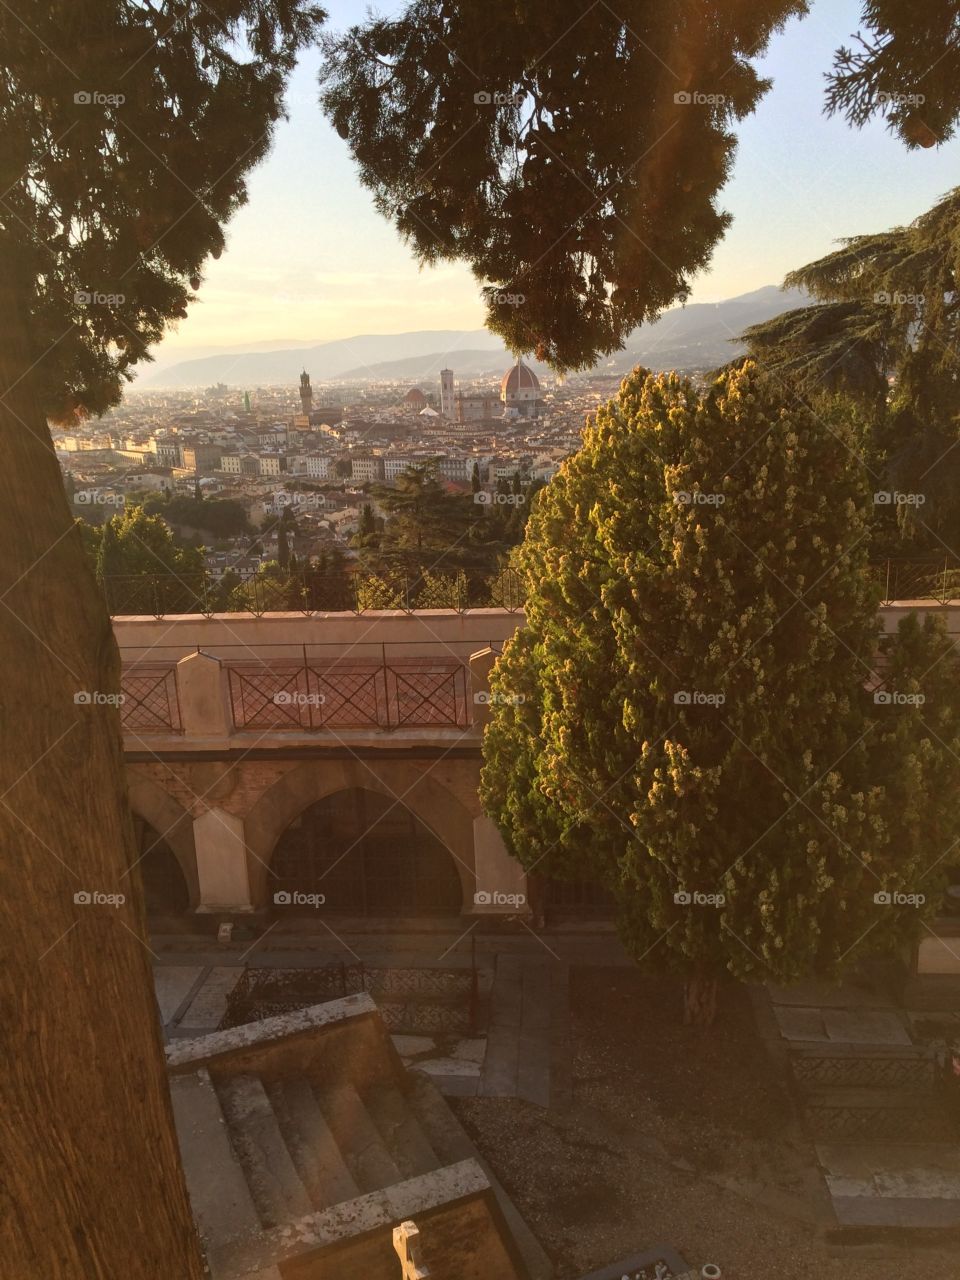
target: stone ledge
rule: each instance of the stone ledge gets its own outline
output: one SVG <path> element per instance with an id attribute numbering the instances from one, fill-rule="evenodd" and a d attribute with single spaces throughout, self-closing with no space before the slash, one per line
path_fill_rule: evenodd
<path id="1" fill-rule="evenodd" d="M 273 1046 L 288 1038 L 341 1025 L 353 1020 L 372 1017 L 379 1019 L 378 1007 L 369 995 L 363 993 L 330 1001 L 262 1020 L 190 1039 L 176 1041 L 166 1046 L 167 1068 L 172 1073 L 195 1071 L 201 1064 L 239 1052 L 263 1046 Z"/>

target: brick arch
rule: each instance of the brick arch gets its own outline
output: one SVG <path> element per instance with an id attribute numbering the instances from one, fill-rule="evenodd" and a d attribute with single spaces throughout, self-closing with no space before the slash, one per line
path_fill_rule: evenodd
<path id="1" fill-rule="evenodd" d="M 308 761 L 287 773 L 264 792 L 244 818 L 252 902 L 256 908 L 266 905 L 269 899 L 270 863 L 278 841 L 291 822 L 313 804 L 337 793 L 357 788 L 379 793 L 391 800 L 399 800 L 444 846 L 452 857 L 460 879 L 463 911 L 472 903 L 476 884 L 472 813 L 444 784 L 431 777 L 418 762 L 395 760 L 377 762 L 375 770 L 356 760 Z"/>
<path id="2" fill-rule="evenodd" d="M 150 778 L 134 773 L 128 775 L 128 802 L 132 813 L 151 826 L 157 834 L 163 838 L 177 859 L 187 885 L 191 911 L 199 905 L 200 895 L 192 817 L 172 795 Z"/>

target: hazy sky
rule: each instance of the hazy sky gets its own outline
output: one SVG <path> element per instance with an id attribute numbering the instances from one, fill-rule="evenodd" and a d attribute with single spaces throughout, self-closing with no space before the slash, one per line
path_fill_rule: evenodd
<path id="1" fill-rule="evenodd" d="M 227 250 L 219 261 L 209 265 L 199 297 L 186 321 L 154 353 L 166 362 L 181 348 L 256 343 L 271 339 L 320 341 L 360 334 L 426 329 L 471 329 L 483 325 L 476 284 L 465 266 L 447 266 L 421 272 L 390 226 L 375 211 L 369 194 L 359 184 L 346 146 L 326 122 L 317 105 L 317 55 L 312 51 L 299 65 L 288 91 L 289 120 L 278 127 L 271 155 L 249 178 L 250 201 L 227 228 Z M 908 152 L 878 122 L 859 132 L 822 114 L 823 80 L 834 48 L 858 28 L 859 0 L 815 0 L 810 17 L 787 27 L 774 41 L 761 68 L 775 83 L 755 114 L 740 127 L 736 169 L 720 200 L 735 222 L 707 271 L 696 279 L 693 301 L 714 301 L 782 280 L 785 272 L 826 252 L 838 236 L 879 230 L 915 217 L 960 180 L 960 140 L 938 149 Z M 364 6 L 350 0 L 328 0 L 331 26 L 339 29 L 363 16 Z M 381 12 L 401 7 L 389 0 Z"/>

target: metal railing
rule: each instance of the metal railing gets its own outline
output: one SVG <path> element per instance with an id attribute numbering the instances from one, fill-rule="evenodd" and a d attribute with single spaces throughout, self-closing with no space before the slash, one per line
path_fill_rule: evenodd
<path id="1" fill-rule="evenodd" d="M 209 572 L 106 575 L 101 583 L 110 616 L 151 616 L 158 619 L 179 614 L 210 616 L 217 613 L 247 613 L 256 616 L 276 612 L 293 612 L 309 616 L 316 613 L 341 612 L 360 614 L 375 610 L 399 610 L 407 613 L 429 609 L 451 609 L 461 612 L 473 608 L 500 608 L 515 612 L 523 608 L 524 595 L 520 576 L 510 568 L 477 581 L 462 574 L 435 572 L 422 574 L 345 572 L 340 574 L 327 574 L 300 567 L 277 579 L 252 570 L 230 571 L 222 577 Z"/>
<path id="2" fill-rule="evenodd" d="M 122 727 L 138 734 L 182 732 L 175 666 L 170 663 L 135 663 L 121 668 L 121 690 L 123 698 L 120 708 Z"/>
<path id="3" fill-rule="evenodd" d="M 960 600 L 960 559 L 952 556 L 945 556 L 934 559 L 906 559 L 890 558 L 876 563 L 870 567 L 881 592 L 882 602 L 889 603 L 900 600 L 934 601 L 941 604 Z"/>

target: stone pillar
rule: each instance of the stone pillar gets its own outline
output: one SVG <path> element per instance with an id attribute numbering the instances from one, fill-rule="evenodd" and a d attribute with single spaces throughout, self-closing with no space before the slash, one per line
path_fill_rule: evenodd
<path id="1" fill-rule="evenodd" d="M 526 915 L 530 913 L 527 897 L 526 873 L 521 865 L 510 855 L 494 822 L 488 816 L 479 816 L 473 822 L 476 883 L 474 900 L 468 914 L 489 915 Z"/>
<path id="2" fill-rule="evenodd" d="M 492 649 L 488 647 L 471 655 L 469 660 L 471 683 L 472 718 L 474 726 L 481 729 L 486 725 L 490 715 L 489 707 L 490 673 L 499 655 Z"/>
<path id="3" fill-rule="evenodd" d="M 198 651 L 183 658 L 177 663 L 176 676 L 180 711 L 184 735 L 190 737 L 215 738 L 229 736 L 233 729 L 232 716 L 228 701 L 225 676 L 220 660 L 211 655 Z"/>
<path id="4" fill-rule="evenodd" d="M 250 913 L 252 909 L 243 819 L 212 806 L 194 820 L 193 824 L 200 895 L 199 913 Z"/>

